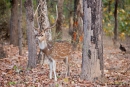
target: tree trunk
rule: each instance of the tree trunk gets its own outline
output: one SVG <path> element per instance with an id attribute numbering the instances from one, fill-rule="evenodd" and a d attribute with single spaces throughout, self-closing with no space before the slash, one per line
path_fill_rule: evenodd
<path id="1" fill-rule="evenodd" d="M 78 23 L 77 14 L 77 7 L 79 0 L 74 0 L 74 15 L 73 22 L 74 20 L 73 27 L 73 31 L 71 43 L 73 44 L 74 48 L 78 47 L 77 46 L 77 41 L 78 43 L 77 39 L 78 41 L 77 36 L 77 27 Z"/>
<path id="2" fill-rule="evenodd" d="M 72 12 L 70 12 L 69 17 L 69 33 L 72 37 L 73 31 L 73 17 Z"/>
<path id="3" fill-rule="evenodd" d="M 118 26 L 117 13 L 118 1 L 119 0 L 115 0 L 115 5 L 114 16 L 115 20 L 114 33 L 114 44 L 116 44 L 117 40 L 117 32 Z"/>
<path id="4" fill-rule="evenodd" d="M 74 0 L 74 20 L 73 18 L 74 22 L 73 27 L 72 42 L 74 47 L 78 47 L 79 44 L 80 46 L 82 42 L 83 32 L 83 19 L 82 21 L 83 13 L 83 1 L 81 0 Z"/>
<path id="5" fill-rule="evenodd" d="M 57 38 L 57 39 L 61 39 L 62 37 L 62 32 L 63 18 L 63 6 L 64 0 L 58 0 L 58 17 L 56 27 L 56 32 L 57 36 L 56 34 Z"/>
<path id="6" fill-rule="evenodd" d="M 81 49 L 81 45 L 83 42 L 83 1 L 81 0 L 79 0 L 77 7 L 77 22 L 78 20 L 77 24 L 78 22 L 77 29 L 77 45 L 78 43 L 77 48 L 80 49 Z"/>
<path id="7" fill-rule="evenodd" d="M 11 20 L 10 24 L 11 22 L 10 27 L 10 43 L 16 46 L 18 46 L 18 0 L 11 0 L 11 18 L 10 22 Z"/>
<path id="8" fill-rule="evenodd" d="M 48 17 L 48 13 L 46 0 L 38 0 L 39 7 L 38 10 L 39 20 L 40 30 L 43 30 L 49 27 L 50 27 L 50 23 Z M 48 40 L 51 41 L 52 39 L 51 29 L 47 29 L 49 30 L 46 30 L 46 35 Z"/>
<path id="9" fill-rule="evenodd" d="M 34 22 L 33 11 L 33 7 L 32 0 L 26 0 L 24 6 L 25 6 L 26 14 L 27 28 L 27 32 L 28 46 L 28 52 L 29 50 L 28 54 L 29 52 L 28 57 L 28 68 L 34 68 L 36 65 L 36 56 L 37 54 L 36 49 L 36 45 L 35 36 L 33 30 L 34 32 L 33 28 L 34 30 L 33 26 L 34 28 Z"/>
<path id="10" fill-rule="evenodd" d="M 18 29 L 19 41 L 19 55 L 22 55 L 22 29 L 21 25 L 22 21 L 22 0 L 19 0 L 19 5 L 20 3 L 19 8 L 19 16 L 18 25 Z"/>
<path id="11" fill-rule="evenodd" d="M 38 10 L 39 20 L 38 20 L 40 28 L 40 30 L 43 30 L 49 27 L 50 27 L 50 23 L 48 17 L 47 3 L 46 0 L 38 0 L 39 7 Z M 48 41 L 51 41 L 52 39 L 51 29 L 49 29 L 45 31 L 47 38 Z M 42 64 L 42 63 L 41 60 L 42 62 L 41 54 L 41 50 L 40 50 L 37 61 L 37 64 L 41 63 Z"/>
<path id="12" fill-rule="evenodd" d="M 113 1 L 109 0 L 108 5 L 108 11 L 110 14 L 111 10 L 111 2 Z"/>
<path id="13" fill-rule="evenodd" d="M 83 16 L 84 21 L 83 26 L 84 32 L 83 51 L 82 64 L 81 75 L 81 79 L 89 80 L 90 81 L 94 81 L 95 79 L 100 77 L 103 76 L 104 73 L 103 72 L 104 67 L 103 66 L 103 46 L 102 42 L 103 44 L 102 37 L 102 1 L 100 0 L 83 0 L 84 18 Z"/>
<path id="14" fill-rule="evenodd" d="M 77 7 L 79 0 L 74 0 L 74 21 L 75 21 L 77 13 Z"/>

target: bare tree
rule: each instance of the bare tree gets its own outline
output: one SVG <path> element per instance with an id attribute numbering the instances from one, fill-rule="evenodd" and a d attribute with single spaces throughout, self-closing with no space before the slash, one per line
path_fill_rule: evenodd
<path id="1" fill-rule="evenodd" d="M 27 28 L 27 32 L 28 46 L 28 52 L 29 50 L 28 59 L 28 68 L 34 68 L 36 65 L 36 54 L 37 56 L 36 48 L 36 44 L 34 30 L 34 22 L 33 7 L 32 0 L 26 0 L 24 4 L 26 10 L 26 14 Z"/>
<path id="2" fill-rule="evenodd" d="M 101 12 L 102 8 L 102 0 L 83 0 L 84 18 L 83 16 L 84 21 L 83 25 L 84 33 L 83 50 L 82 64 L 81 77 L 83 79 L 93 81 L 97 78 L 101 77 L 102 75 L 103 77 L 103 46 L 102 42 L 103 44 L 102 37 L 102 10 Z"/>
<path id="3" fill-rule="evenodd" d="M 74 0 L 74 16 L 73 21 L 74 19 L 73 30 L 73 34 L 71 34 L 72 38 L 72 42 L 74 47 L 77 47 L 77 44 L 80 44 L 82 42 L 81 39 L 83 36 L 83 19 L 82 21 L 83 13 L 83 1 L 81 0 Z"/>
<path id="4" fill-rule="evenodd" d="M 117 40 L 117 36 L 118 24 L 117 15 L 118 17 L 117 13 L 118 1 L 119 0 L 115 0 L 115 6 L 114 15 L 115 21 L 114 32 L 113 30 L 114 34 L 114 38 L 113 39 L 115 45 Z"/>
<path id="5" fill-rule="evenodd" d="M 80 50 L 81 46 L 83 39 L 83 1 L 81 0 L 79 0 L 77 6 L 77 44 L 78 44 L 77 46 Z"/>
<path id="6" fill-rule="evenodd" d="M 74 21 L 73 26 L 73 31 L 71 36 L 72 38 L 71 42 L 75 48 L 77 45 L 77 41 L 78 43 L 77 39 L 78 41 L 77 34 L 77 27 L 78 23 L 77 16 L 77 7 L 79 0 L 74 0 L 74 14 L 73 23 Z"/>
<path id="7" fill-rule="evenodd" d="M 61 35 L 62 37 L 62 32 L 63 18 L 63 6 L 64 0 L 58 0 L 58 18 L 56 26 L 57 39 L 61 39 L 62 38 Z"/>
<path id="8" fill-rule="evenodd" d="M 21 25 L 22 21 L 22 0 L 19 0 L 19 12 L 18 25 L 18 30 L 19 42 L 19 55 L 22 55 L 22 29 Z"/>
<path id="9" fill-rule="evenodd" d="M 11 14 L 10 27 L 10 43 L 16 46 L 18 46 L 18 0 L 11 0 Z"/>
<path id="10" fill-rule="evenodd" d="M 112 1 L 110 0 L 109 0 L 108 5 L 108 11 L 110 14 L 111 10 L 111 5 Z"/>
<path id="11" fill-rule="evenodd" d="M 39 17 L 38 18 L 39 26 L 40 30 L 43 30 L 49 27 L 50 27 L 50 23 L 48 17 L 48 13 L 47 4 L 46 0 L 38 0 L 38 5 L 39 3 L 38 9 L 38 13 Z M 51 28 L 50 30 L 49 28 L 46 32 L 47 37 L 48 35 L 48 40 L 52 40 Z"/>

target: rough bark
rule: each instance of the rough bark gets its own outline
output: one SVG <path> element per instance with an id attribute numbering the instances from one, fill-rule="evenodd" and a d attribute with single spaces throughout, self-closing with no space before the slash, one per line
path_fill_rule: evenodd
<path id="1" fill-rule="evenodd" d="M 10 43 L 16 46 L 18 46 L 18 0 L 11 0 L 11 14 L 10 27 Z"/>
<path id="2" fill-rule="evenodd" d="M 83 19 L 82 21 L 83 13 L 83 1 L 81 0 L 74 0 L 74 21 L 73 28 L 72 41 L 74 47 L 78 47 L 76 46 L 81 45 L 82 41 L 83 33 Z"/>
<path id="3" fill-rule="evenodd" d="M 100 0 L 83 0 L 84 18 L 83 16 L 84 21 L 83 26 L 84 32 L 83 51 L 82 64 L 81 75 L 81 79 L 89 80 L 90 81 L 94 81 L 99 78 L 103 76 L 103 50 L 102 31 L 102 10 L 101 12 L 102 5 L 102 1 Z"/>
<path id="4" fill-rule="evenodd" d="M 63 6 L 64 0 L 58 0 L 58 17 L 56 27 L 56 32 L 57 36 L 56 34 L 57 38 L 57 39 L 61 39 L 62 37 L 62 32 L 63 18 Z"/>
<path id="5" fill-rule="evenodd" d="M 80 46 L 82 44 L 83 32 L 83 1 L 81 0 L 79 0 L 77 7 L 77 18 L 78 22 L 77 31 L 77 36 L 78 42 L 77 42 Z M 79 48 L 80 48 L 80 47 L 79 46 Z"/>
<path id="6" fill-rule="evenodd" d="M 33 30 L 34 32 L 33 28 L 34 30 L 33 26 L 34 28 L 34 24 L 33 9 L 32 0 L 26 0 L 24 4 L 26 12 L 26 16 L 27 26 L 27 32 L 28 46 L 28 68 L 34 68 L 36 65 L 36 54 L 37 56 L 36 51 L 36 45 L 35 36 Z"/>
<path id="7" fill-rule="evenodd" d="M 75 21 L 77 13 L 77 7 L 79 0 L 74 0 L 74 21 Z"/>
<path id="8" fill-rule="evenodd" d="M 117 40 L 117 32 L 118 26 L 117 13 L 118 1 L 119 0 L 115 0 L 115 6 L 114 15 L 115 21 L 114 32 L 113 30 L 114 34 L 114 44 L 116 44 Z"/>
<path id="9" fill-rule="evenodd" d="M 48 17 L 47 3 L 46 0 L 38 0 L 39 7 L 38 10 L 39 19 L 38 22 L 39 20 L 40 30 L 42 30 L 43 28 L 43 30 L 49 27 L 50 27 L 50 23 Z M 46 30 L 46 35 L 48 40 L 51 41 L 52 39 L 51 29 L 47 29 L 49 30 Z"/>
<path id="10" fill-rule="evenodd" d="M 72 12 L 70 12 L 69 17 L 69 33 L 72 37 L 73 31 L 73 17 Z"/>
<path id="11" fill-rule="evenodd" d="M 19 15 L 18 26 L 18 30 L 19 42 L 19 55 L 22 55 L 22 29 L 21 25 L 22 21 L 22 0 L 19 0 L 19 5 L 20 3 L 19 8 Z"/>
<path id="12" fill-rule="evenodd" d="M 77 46 L 77 41 L 78 43 L 77 39 L 78 41 L 77 36 L 77 27 L 78 23 L 77 14 L 77 7 L 79 0 L 74 0 L 74 15 L 73 22 L 74 20 L 73 27 L 73 32 L 72 36 L 71 34 L 72 38 L 71 42 L 76 49 Z"/>
<path id="13" fill-rule="evenodd" d="M 8 57 L 7 56 L 7 55 L 5 51 L 4 50 L 3 45 L 4 44 L 0 45 L 0 59 Z"/>
<path id="14" fill-rule="evenodd" d="M 38 12 L 39 18 L 38 23 L 39 21 L 40 30 L 43 30 L 49 27 L 50 27 L 50 23 L 48 17 L 47 3 L 46 0 L 38 0 L 38 6 L 39 4 Z M 45 31 L 47 38 L 48 41 L 52 41 L 52 38 L 51 29 L 49 29 Z M 41 54 L 41 49 L 38 55 L 37 64 L 41 63 L 39 62 L 42 61 Z M 44 54 L 43 53 L 43 55 L 44 55 Z"/>

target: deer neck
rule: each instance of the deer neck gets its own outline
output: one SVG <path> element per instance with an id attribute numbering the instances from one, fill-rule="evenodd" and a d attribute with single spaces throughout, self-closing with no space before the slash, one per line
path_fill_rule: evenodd
<path id="1" fill-rule="evenodd" d="M 39 47 L 42 51 L 43 50 L 47 47 L 47 43 L 45 39 L 44 41 L 39 42 Z"/>

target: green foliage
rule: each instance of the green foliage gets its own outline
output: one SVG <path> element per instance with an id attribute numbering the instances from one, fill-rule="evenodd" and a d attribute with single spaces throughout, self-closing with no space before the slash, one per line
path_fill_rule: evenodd
<path id="1" fill-rule="evenodd" d="M 56 84 L 56 87 L 59 87 L 59 84 Z"/>
<path id="2" fill-rule="evenodd" d="M 64 18 L 65 23 L 69 23 L 68 20 L 69 22 L 70 12 L 71 11 L 73 11 L 74 7 L 74 2 L 73 4 L 74 0 L 64 0 L 63 8 L 63 12 Z M 51 23 L 55 22 L 54 21 L 54 20 L 50 18 L 53 17 L 54 17 L 55 20 L 56 16 L 56 12 L 55 14 L 56 10 L 56 6 L 58 2 L 55 0 L 47 0 L 48 12 L 49 18 Z"/>
<path id="3" fill-rule="evenodd" d="M 10 6 L 10 2 L 7 0 L 0 0 L 0 17 L 1 17 L 7 14 L 5 13 L 9 10 Z"/>
<path id="4" fill-rule="evenodd" d="M 125 35 L 130 35 L 130 9 L 129 4 L 130 6 L 130 0 L 121 0 L 120 2 L 119 0 L 118 11 L 118 29 L 119 35 L 123 36 L 122 35 L 122 34 Z M 114 23 L 115 23 L 114 18 L 114 8 L 115 0 L 103 0 L 103 28 L 105 33 L 110 36 L 113 35 Z M 110 9 L 111 9 L 109 12 L 109 2 L 110 4 Z"/>
<path id="5" fill-rule="evenodd" d="M 9 84 L 8 82 L 9 86 L 14 85 L 17 83 L 15 82 L 9 82 Z"/>
<path id="6" fill-rule="evenodd" d="M 9 21 L 10 11 L 9 10 L 10 6 L 10 2 L 7 0 L 0 0 L 0 29 L 3 30 L 7 30 Z"/>
<path id="7" fill-rule="evenodd" d="M 0 38 L 4 39 L 8 39 L 9 36 L 8 31 L 9 27 L 10 13 L 9 9 L 10 7 L 10 2 L 7 0 L 0 0 Z"/>
<path id="8" fill-rule="evenodd" d="M 118 15 L 120 16 L 118 17 L 119 23 L 119 32 L 122 33 L 123 32 L 127 34 L 125 35 L 130 35 L 130 12 L 126 12 L 124 9 L 120 9 Z"/>

